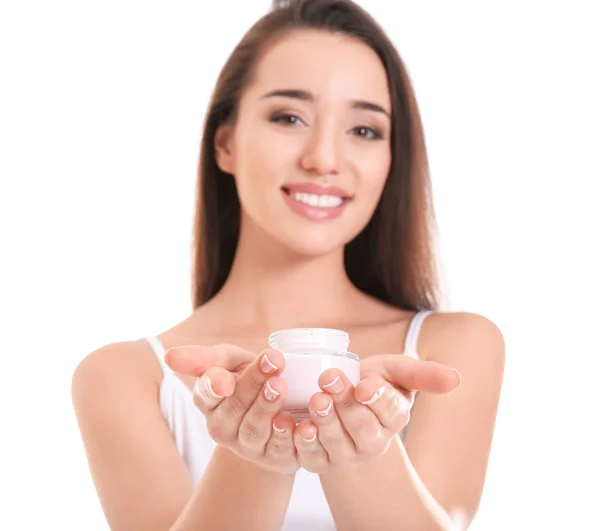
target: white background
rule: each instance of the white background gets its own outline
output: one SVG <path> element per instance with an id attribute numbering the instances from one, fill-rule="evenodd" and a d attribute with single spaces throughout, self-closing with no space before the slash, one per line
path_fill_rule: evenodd
<path id="1" fill-rule="evenodd" d="M 2 351 L 0 469 L 0 529 L 107 529 L 89 474 L 71 406 L 70 379 L 77 362 L 103 344 L 163 332 L 190 312 L 190 252 L 196 165 L 204 112 L 218 71 L 241 35 L 269 6 L 266 0 L 230 2 L 137 2 L 133 1 L 63 2 L 5 2 L 0 9 L 0 190 Z M 507 346 L 506 374 L 486 488 L 474 530 L 596 529 L 599 461 L 597 378 L 599 348 L 596 333 L 599 288 L 597 183 L 600 178 L 599 38 L 593 2 L 455 2 L 364 0 L 364 4 L 389 32 L 406 63 L 416 89 L 426 131 L 451 309 L 483 313 L 503 330 Z"/>

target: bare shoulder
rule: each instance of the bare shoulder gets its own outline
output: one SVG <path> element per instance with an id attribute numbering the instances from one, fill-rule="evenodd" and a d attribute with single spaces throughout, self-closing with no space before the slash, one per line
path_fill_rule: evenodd
<path id="1" fill-rule="evenodd" d="M 97 389 L 113 387 L 120 381 L 127 381 L 128 386 L 153 390 L 157 388 L 162 378 L 161 368 L 149 346 L 144 340 L 135 340 L 133 341 L 116 342 L 102 346 L 85 356 L 77 366 L 72 377 L 72 392 L 74 400 L 79 393 L 85 393 L 92 388 Z"/>
<path id="2" fill-rule="evenodd" d="M 484 363 L 502 370 L 504 365 L 505 353 L 505 345 L 503 333 L 493 321 L 482 315 L 469 312 L 436 312 L 428 317 L 424 322 L 420 342 L 420 350 L 426 359 L 449 364 L 458 369 L 453 363 L 480 365 Z"/>
<path id="3" fill-rule="evenodd" d="M 159 382 L 161 378 L 161 368 L 146 340 L 138 340 L 105 345 L 87 355 L 75 369 L 72 379 L 72 394 L 73 404 L 90 471 L 110 529 L 170 529 L 191 495 L 192 489 L 184 461 L 179 454 L 171 433 L 162 415 L 159 404 Z"/>

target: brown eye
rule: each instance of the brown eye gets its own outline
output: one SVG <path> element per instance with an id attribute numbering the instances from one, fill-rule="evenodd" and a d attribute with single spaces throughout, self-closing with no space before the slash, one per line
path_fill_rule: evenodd
<path id="1" fill-rule="evenodd" d="M 270 116 L 270 121 L 274 123 L 279 123 L 283 125 L 300 125 L 304 123 L 296 116 L 292 114 L 282 113 L 276 113 Z"/>
<path id="2" fill-rule="evenodd" d="M 360 126 L 353 129 L 354 133 L 368 140 L 378 140 L 383 138 L 381 133 L 375 129 L 368 127 L 364 126 Z"/>

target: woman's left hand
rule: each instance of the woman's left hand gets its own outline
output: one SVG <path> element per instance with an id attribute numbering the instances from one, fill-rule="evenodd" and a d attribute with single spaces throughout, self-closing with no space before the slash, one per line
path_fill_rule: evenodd
<path id="1" fill-rule="evenodd" d="M 340 369 L 329 369 L 320 376 L 319 385 L 323 392 L 313 395 L 309 403 L 311 419 L 300 422 L 293 436 L 300 465 L 311 472 L 322 473 L 332 468 L 351 466 L 382 456 L 388 449 L 392 440 L 408 423 L 415 390 L 442 394 L 454 391 L 460 384 L 460 375 L 454 370 L 438 363 L 417 360 L 405 355 L 392 354 L 371 356 L 361 361 L 361 380 L 355 388 Z"/>

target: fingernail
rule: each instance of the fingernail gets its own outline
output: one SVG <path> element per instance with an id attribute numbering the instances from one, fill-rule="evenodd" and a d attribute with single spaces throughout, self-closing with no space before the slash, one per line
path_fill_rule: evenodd
<path id="1" fill-rule="evenodd" d="M 365 401 L 361 401 L 362 404 L 367 405 L 371 405 L 381 397 L 385 390 L 385 389 L 384 385 L 377 390 L 371 398 Z"/>
<path id="2" fill-rule="evenodd" d="M 344 384 L 340 377 L 341 376 L 336 376 L 334 380 L 328 384 L 324 385 L 323 384 L 323 388 L 327 389 L 327 391 L 333 394 L 337 394 L 343 391 L 344 387 Z"/>
<path id="3" fill-rule="evenodd" d="M 459 372 L 454 369 L 453 370 L 456 376 L 457 386 L 457 388 L 461 386 L 462 384 L 462 378 Z"/>
<path id="4" fill-rule="evenodd" d="M 266 354 L 264 354 L 260 362 L 260 368 L 262 372 L 266 374 L 270 374 L 276 372 L 278 369 L 278 367 L 272 363 L 269 359 Z"/>
<path id="5" fill-rule="evenodd" d="M 208 376 L 204 375 L 196 380 L 194 388 L 194 392 L 203 398 L 210 400 L 208 401 L 222 398 L 224 397 L 215 393 L 212 387 L 210 379 Z"/>
<path id="6" fill-rule="evenodd" d="M 327 416 L 332 410 L 333 408 L 333 401 L 330 401 L 329 405 L 324 409 L 322 410 L 315 410 L 315 413 L 320 416 L 323 417 Z"/>
<path id="7" fill-rule="evenodd" d="M 284 433 L 288 430 L 285 428 L 278 428 L 273 422 L 272 426 L 273 430 L 274 430 L 279 433 Z"/>
<path id="8" fill-rule="evenodd" d="M 269 401 L 275 401 L 280 395 L 280 393 L 273 389 L 270 385 L 268 381 L 267 380 L 264 390 L 264 394 L 265 398 Z"/>
<path id="9" fill-rule="evenodd" d="M 316 438 L 316 433 L 311 437 L 313 438 L 308 439 L 303 437 L 303 440 L 306 442 L 313 442 Z"/>

